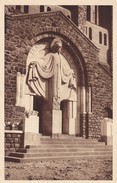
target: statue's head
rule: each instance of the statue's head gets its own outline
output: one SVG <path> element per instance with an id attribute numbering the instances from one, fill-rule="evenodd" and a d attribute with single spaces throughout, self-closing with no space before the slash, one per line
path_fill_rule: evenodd
<path id="1" fill-rule="evenodd" d="M 52 52 L 57 53 L 58 52 L 59 53 L 61 51 L 62 47 L 62 41 L 58 38 L 54 38 L 51 44 L 51 48 Z"/>

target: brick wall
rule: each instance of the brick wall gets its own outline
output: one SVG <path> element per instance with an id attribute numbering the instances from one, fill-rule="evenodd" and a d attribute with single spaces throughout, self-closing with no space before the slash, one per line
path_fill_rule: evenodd
<path id="1" fill-rule="evenodd" d="M 6 33 L 5 38 L 6 42 L 5 53 L 5 102 L 6 100 L 5 109 L 5 113 L 6 121 L 10 120 L 13 122 L 21 120 L 24 118 L 24 108 L 15 106 L 16 90 L 16 72 L 18 71 L 25 74 L 26 72 L 26 60 L 29 52 L 32 46 L 38 41 L 44 38 L 51 37 L 49 38 L 55 37 L 59 37 L 74 50 L 74 53 L 78 59 L 76 62 L 76 66 L 78 66 L 78 69 L 81 73 L 81 85 L 83 84 L 87 85 L 92 86 L 92 113 L 89 117 L 89 121 L 88 125 L 89 129 L 89 137 L 99 137 L 100 131 L 100 121 L 103 117 L 103 111 L 106 104 L 109 103 L 111 106 L 112 96 L 112 84 L 111 77 L 106 73 L 98 66 L 99 56 L 99 51 L 78 29 L 73 23 L 60 12 L 51 12 L 47 13 L 33 15 L 26 15 L 6 16 Z"/>

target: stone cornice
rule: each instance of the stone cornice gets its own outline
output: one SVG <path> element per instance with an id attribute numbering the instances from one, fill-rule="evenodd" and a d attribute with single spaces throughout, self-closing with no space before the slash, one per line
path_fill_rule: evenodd
<path id="1" fill-rule="evenodd" d="M 60 11 L 54 11 L 52 12 L 46 12 L 35 14 L 26 14 L 10 15 L 6 15 L 6 19 L 9 20 L 13 21 L 18 20 L 16 21 L 21 20 L 27 19 L 38 18 L 42 18 L 46 17 L 44 18 L 48 17 L 46 18 L 54 16 L 56 17 L 59 16 L 65 20 L 71 27 L 72 25 L 72 27 L 85 41 L 89 44 L 90 44 L 91 47 L 95 49 L 95 50 L 99 52 L 99 49 L 85 36 L 72 21 L 68 18 Z"/>

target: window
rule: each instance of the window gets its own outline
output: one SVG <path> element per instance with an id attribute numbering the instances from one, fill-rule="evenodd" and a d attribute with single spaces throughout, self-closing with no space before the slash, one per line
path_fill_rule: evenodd
<path id="1" fill-rule="evenodd" d="M 99 43 L 102 44 L 102 32 L 99 32 Z"/>
<path id="2" fill-rule="evenodd" d="M 93 28 L 89 27 L 89 39 L 92 40 L 92 29 Z"/>
<path id="3" fill-rule="evenodd" d="M 44 12 L 44 6 L 40 6 L 40 12 Z"/>
<path id="4" fill-rule="evenodd" d="M 107 43 L 107 36 L 108 35 L 104 34 L 104 44 L 106 47 Z"/>
<path id="5" fill-rule="evenodd" d="M 47 7 L 47 11 L 51 11 L 51 8 L 49 7 Z"/>
<path id="6" fill-rule="evenodd" d="M 16 9 L 20 11 L 21 10 L 21 6 L 20 5 L 16 5 Z"/>
<path id="7" fill-rule="evenodd" d="M 87 25 L 86 27 L 86 36 L 87 34 Z"/>
<path id="8" fill-rule="evenodd" d="M 25 5 L 24 6 L 24 13 L 28 13 L 29 6 Z"/>
<path id="9" fill-rule="evenodd" d="M 90 21 L 91 19 L 91 7 L 89 6 L 87 6 L 87 20 Z"/>

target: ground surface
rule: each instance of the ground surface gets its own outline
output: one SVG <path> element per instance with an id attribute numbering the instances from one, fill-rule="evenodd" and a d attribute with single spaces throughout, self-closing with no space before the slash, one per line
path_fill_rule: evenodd
<path id="1" fill-rule="evenodd" d="M 80 161 L 76 159 L 77 160 L 45 160 L 36 162 L 28 163 L 21 163 L 5 162 L 5 179 L 8 180 L 112 180 L 112 160 L 91 159 Z"/>

